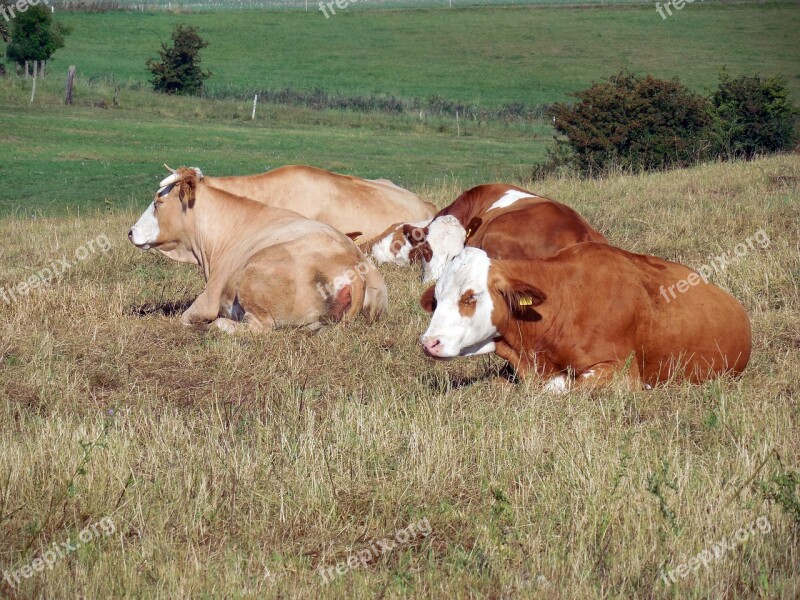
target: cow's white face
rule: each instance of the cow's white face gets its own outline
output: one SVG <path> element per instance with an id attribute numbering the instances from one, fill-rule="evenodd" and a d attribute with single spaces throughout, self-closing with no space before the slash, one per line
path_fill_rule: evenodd
<path id="1" fill-rule="evenodd" d="M 160 231 L 158 221 L 155 215 L 155 202 L 151 202 L 149 206 L 129 232 L 129 238 L 133 244 L 142 249 L 148 249 L 157 242 Z"/>
<path id="2" fill-rule="evenodd" d="M 476 248 L 464 248 L 445 268 L 435 287 L 426 292 L 422 300 L 423 306 L 434 311 L 429 327 L 420 339 L 425 354 L 433 358 L 446 359 L 492 352 L 495 348 L 494 340 L 499 334 L 492 320 L 494 304 L 488 285 L 490 260 L 484 251 Z M 435 298 L 430 295 L 435 288 Z"/>
<path id="3" fill-rule="evenodd" d="M 128 233 L 129 240 L 139 248 L 144 250 L 155 249 L 174 260 L 195 264 L 200 263 L 192 251 L 188 241 L 187 224 L 191 211 L 184 205 L 179 196 L 179 188 L 175 180 L 166 185 L 162 185 L 169 180 L 165 180 L 151 203 Z"/>
<path id="4" fill-rule="evenodd" d="M 430 253 L 423 253 L 423 269 L 422 282 L 435 282 L 441 278 L 447 264 L 460 252 L 464 249 L 466 237 L 466 231 L 457 218 L 450 214 L 434 219 L 428 227 L 426 241 L 430 248 Z M 431 255 L 428 261 L 426 254 Z"/>

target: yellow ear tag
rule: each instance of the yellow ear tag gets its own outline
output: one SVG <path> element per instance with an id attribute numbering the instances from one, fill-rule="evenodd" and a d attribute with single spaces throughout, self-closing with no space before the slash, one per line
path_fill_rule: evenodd
<path id="1" fill-rule="evenodd" d="M 470 234 L 471 236 L 472 230 L 473 229 L 469 229 L 466 234 L 466 238 L 469 238 Z"/>
<path id="2" fill-rule="evenodd" d="M 533 302 L 531 297 L 527 296 L 523 297 L 521 297 L 518 302 L 520 306 L 532 306 Z"/>
<path id="3" fill-rule="evenodd" d="M 361 236 L 360 236 L 353 240 L 353 241 L 356 246 L 360 245 L 361 241 Z"/>

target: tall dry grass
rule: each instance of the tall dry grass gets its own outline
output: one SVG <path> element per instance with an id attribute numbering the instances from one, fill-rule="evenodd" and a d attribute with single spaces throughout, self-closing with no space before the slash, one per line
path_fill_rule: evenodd
<path id="1" fill-rule="evenodd" d="M 202 334 L 182 328 L 169 306 L 191 301 L 203 285 L 197 270 L 133 248 L 124 236 L 138 214 L 0 221 L 0 284 L 6 288 L 105 233 L 113 247 L 82 260 L 59 280 L 8 305 L 0 301 L 0 569 L 10 574 L 104 517 L 112 517 L 115 533 L 97 537 L 19 584 L 0 579 L 0 593 L 10 598 L 205 597 L 306 597 L 569 598 L 597 597 L 794 598 L 800 595 L 799 561 L 800 317 L 798 244 L 800 161 L 795 155 L 743 163 L 718 164 L 664 174 L 613 177 L 597 181 L 546 180 L 534 190 L 576 207 L 616 245 L 698 266 L 763 228 L 771 241 L 713 276 L 714 281 L 742 300 L 752 318 L 755 349 L 743 378 L 636 393 L 620 388 L 558 396 L 546 394 L 535 381 L 512 386 L 494 376 L 501 362 L 493 356 L 435 364 L 424 359 L 416 342 L 428 319 L 416 303 L 423 288 L 409 268 L 384 268 L 390 291 L 390 315 L 376 326 L 333 327 L 315 335 L 288 330 L 262 336 Z M 422 518 L 429 520 L 431 533 L 407 541 L 324 584 L 317 570 L 334 566 Z M 678 568 L 760 518 L 769 525 L 681 578 Z M 418 191 L 444 206 L 461 191 L 457 182 Z M 662 575 L 673 570 L 677 583 L 666 585 Z M 143 208 L 152 190 L 141 190 Z"/>

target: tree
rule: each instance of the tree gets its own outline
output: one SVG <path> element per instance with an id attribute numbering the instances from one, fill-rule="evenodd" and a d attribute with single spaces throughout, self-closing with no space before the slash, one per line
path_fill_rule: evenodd
<path id="1" fill-rule="evenodd" d="M 155 91 L 182 95 L 195 94 L 202 90 L 204 80 L 210 77 L 211 73 L 202 71 L 199 66 L 200 62 L 199 51 L 208 46 L 207 42 L 200 37 L 195 27 L 180 24 L 175 26 L 171 35 L 173 46 L 169 47 L 164 42 L 159 53 L 161 59 L 149 59 L 146 64 L 153 76 L 152 82 Z"/>
<path id="2" fill-rule="evenodd" d="M 40 5 L 29 6 L 25 12 L 18 12 L 11 22 L 10 31 L 10 39 L 6 52 L 7 57 L 13 62 L 21 65 L 28 61 L 36 61 L 49 60 L 56 50 L 64 46 L 64 38 L 69 32 L 68 28 L 53 21 L 51 14 L 46 8 Z"/>
<path id="3" fill-rule="evenodd" d="M 10 31 L 8 23 L 10 19 L 5 16 L 8 14 L 7 7 L 11 5 L 12 0 L 0 0 L 0 16 L 4 17 L 0 22 L 0 41 L 6 42 L 10 42 Z"/>

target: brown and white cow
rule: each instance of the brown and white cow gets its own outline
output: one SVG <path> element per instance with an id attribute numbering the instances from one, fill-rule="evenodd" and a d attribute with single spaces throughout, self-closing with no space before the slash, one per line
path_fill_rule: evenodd
<path id="1" fill-rule="evenodd" d="M 429 224 L 406 224 L 394 232 L 388 232 L 371 250 L 377 262 L 397 262 L 406 258 L 419 258 L 422 264 L 422 282 L 431 282 L 439 278 L 446 264 L 466 246 L 483 248 L 491 258 L 534 258 L 550 256 L 569 245 L 586 241 L 606 242 L 605 238 L 572 208 L 558 202 L 535 195 L 521 188 L 505 184 L 485 184 L 470 189 L 462 194 L 449 206 L 440 211 Z"/>
<path id="2" fill-rule="evenodd" d="M 604 383 L 615 373 L 626 371 L 632 383 L 651 387 L 674 378 L 698 382 L 726 373 L 740 374 L 747 365 L 751 350 L 751 332 L 749 318 L 738 301 L 685 266 L 650 256 L 631 253 L 608 245 L 589 242 L 568 247 L 552 258 L 525 260 L 491 260 L 483 250 L 467 247 L 448 265 L 438 283 L 423 294 L 420 305 L 434 313 L 427 331 L 419 338 L 426 356 L 442 359 L 492 352 L 509 361 L 523 378 L 532 371 L 544 379 L 549 389 L 562 391 L 576 385 Z M 664 291 L 679 281 L 687 281 L 686 292 L 673 298 Z"/>
<path id="3" fill-rule="evenodd" d="M 385 179 L 371 180 L 335 173 L 309 166 L 290 165 L 259 174 L 244 176 L 220 177 L 204 177 L 200 169 L 195 169 L 207 185 L 275 207 L 291 210 L 308 218 L 323 222 L 359 241 L 373 238 L 394 223 L 430 220 L 437 210 L 434 205 Z"/>
<path id="4" fill-rule="evenodd" d="M 225 331 L 234 331 L 237 322 L 243 322 L 250 330 L 261 331 L 287 326 L 298 326 L 315 329 L 325 324 L 353 318 L 360 313 L 371 323 L 387 309 L 387 290 L 381 275 L 349 238 L 329 225 L 303 217 L 294 212 L 269 206 L 211 187 L 192 169 L 179 169 L 161 188 L 151 204 L 128 234 L 130 241 L 141 249 L 156 249 L 172 259 L 201 265 L 207 286 L 182 316 L 182 323 L 203 328 L 209 323 Z"/>

